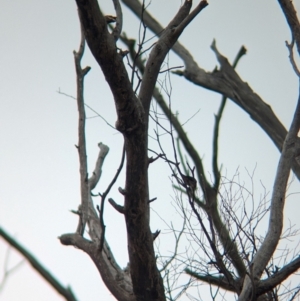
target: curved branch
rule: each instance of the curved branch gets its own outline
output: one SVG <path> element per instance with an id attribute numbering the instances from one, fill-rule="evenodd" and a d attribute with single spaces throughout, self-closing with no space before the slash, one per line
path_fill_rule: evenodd
<path id="1" fill-rule="evenodd" d="M 270 277 L 265 280 L 260 281 L 256 290 L 258 296 L 266 293 L 274 288 L 281 283 L 295 272 L 300 268 L 300 256 L 299 256 L 294 260 L 292 261 L 274 274 Z"/>
<path id="2" fill-rule="evenodd" d="M 293 2 L 288 0 L 278 0 L 280 6 L 286 18 L 286 20 L 290 28 L 292 36 L 292 40 L 295 40 L 297 46 L 298 54 L 300 54 L 300 26 L 296 11 L 294 7 Z"/>
<path id="3" fill-rule="evenodd" d="M 100 149 L 94 171 L 91 177 L 88 179 L 87 157 L 85 131 L 85 122 L 84 91 L 84 77 L 89 69 L 82 69 L 80 64 L 84 51 L 85 41 L 83 33 L 82 34 L 79 51 L 74 53 L 77 78 L 77 103 L 79 116 L 78 119 L 78 133 L 79 137 L 78 148 L 80 167 L 81 193 L 81 204 L 78 211 L 80 218 L 77 233 L 73 234 L 65 234 L 60 237 L 61 243 L 65 245 L 72 245 L 82 250 L 88 254 L 94 262 L 103 280 L 110 291 L 114 295 L 116 299 L 124 301 L 134 301 L 132 284 L 129 273 L 125 273 L 116 262 L 107 242 L 104 238 L 103 228 L 101 224 L 93 203 L 91 195 L 91 191 L 97 184 L 100 178 L 104 161 L 109 149 L 103 142 L 98 144 Z M 87 240 L 82 237 L 86 223 L 88 224 L 89 234 L 92 240 Z M 100 243 L 104 245 L 101 253 L 99 247 Z"/>
<path id="4" fill-rule="evenodd" d="M 69 287 L 65 288 L 45 267 L 45 266 L 40 263 L 33 255 L 31 252 L 30 252 L 12 237 L 2 228 L 0 226 L 0 237 L 3 237 L 4 240 L 19 252 L 22 256 L 26 258 L 31 265 L 41 276 L 44 280 L 48 283 L 61 295 L 67 300 L 70 301 L 77 301 L 77 299 L 74 295 L 71 288 Z"/>
<path id="5" fill-rule="evenodd" d="M 161 65 L 166 55 L 181 33 L 186 25 L 178 28 L 179 24 L 184 20 L 189 13 L 193 1 L 187 0 L 166 29 L 156 45 L 151 51 L 140 91 L 139 99 L 134 95 L 122 58 L 122 54 L 118 53 L 114 38 L 108 33 L 106 21 L 99 7 L 97 0 L 76 0 L 79 12 L 80 19 L 87 42 L 95 58 L 102 70 L 114 96 L 118 119 L 116 127 L 124 136 L 127 162 L 124 212 L 126 223 L 131 276 L 134 293 L 137 299 L 146 300 L 165 300 L 164 290 L 162 280 L 157 270 L 156 261 L 153 245 L 153 240 L 149 225 L 148 159 L 147 155 L 148 143 L 147 137 L 148 123 L 148 114 L 153 91 Z M 89 228 L 92 239 L 98 246 L 99 238 L 103 233 L 103 229 L 96 224 L 92 205 L 89 209 Z M 193 18 L 206 6 L 202 5 L 201 9 L 194 13 Z M 207 3 L 203 0 L 202 3 Z"/>
<path id="6" fill-rule="evenodd" d="M 167 54 L 176 42 L 179 37 L 185 28 L 192 20 L 198 14 L 209 4 L 204 0 L 202 0 L 195 10 L 190 14 L 189 13 L 192 5 L 192 1 L 186 0 L 179 10 L 177 14 L 164 30 L 156 44 L 150 53 L 149 58 L 145 67 L 145 71 L 142 82 L 139 97 L 141 100 L 145 109 L 145 112 L 149 112 L 150 104 L 153 92 L 161 66 Z"/>
<path id="7" fill-rule="evenodd" d="M 221 175 L 220 174 L 218 163 L 218 143 L 219 131 L 220 123 L 226 103 L 227 99 L 224 95 L 222 98 L 220 106 L 217 115 L 215 115 L 215 123 L 213 137 L 213 156 L 212 160 L 214 179 L 215 179 L 213 188 L 217 190 L 219 188 L 220 180 Z M 237 67 L 238 62 L 242 56 L 246 54 L 246 47 L 242 46 L 239 51 L 233 63 L 233 68 Z"/>
<path id="8" fill-rule="evenodd" d="M 211 188 L 206 178 L 201 158 L 200 159 L 199 153 L 194 147 L 176 116 L 170 109 L 167 105 L 162 95 L 156 87 L 153 92 L 153 96 L 159 105 L 159 106 L 171 123 L 179 137 L 184 147 L 191 158 L 193 162 L 196 167 L 198 179 L 200 183 L 202 189 L 205 195 L 211 190 Z"/>
<path id="9" fill-rule="evenodd" d="M 133 294 L 131 281 L 130 274 L 127 273 L 118 266 L 109 248 L 104 243 L 104 248 L 103 252 L 99 252 L 99 248 L 97 244 L 84 238 L 80 235 L 76 233 L 75 234 L 65 234 L 59 237 L 60 240 L 63 245 L 71 245 L 83 251 L 88 254 L 95 264 L 105 284 L 110 291 L 118 301 L 136 301 Z"/>
<path id="10" fill-rule="evenodd" d="M 112 93 L 114 97 L 118 119 L 116 127 L 120 132 L 124 133 L 132 130 L 138 128 L 143 119 L 143 110 L 140 102 L 134 94 L 125 66 L 124 66 L 122 53 L 118 53 L 114 37 L 108 32 L 106 20 L 99 7 L 97 0 L 76 0 L 79 12 L 80 21 L 83 29 L 86 40 L 93 55 L 101 68 L 110 87 Z"/>
<path id="11" fill-rule="evenodd" d="M 100 149 L 96 163 L 95 168 L 92 175 L 89 179 L 90 190 L 93 190 L 99 181 L 102 173 L 102 168 L 104 161 L 105 158 L 109 151 L 109 147 L 104 144 L 100 142 L 98 145 L 98 146 Z"/>
<path id="12" fill-rule="evenodd" d="M 199 182 L 204 194 L 207 203 L 204 204 L 195 198 L 196 203 L 212 217 L 214 225 L 217 231 L 223 245 L 226 250 L 227 254 L 230 258 L 240 277 L 244 277 L 246 272 L 246 268 L 239 254 L 239 252 L 235 243 L 231 238 L 229 232 L 222 221 L 218 211 L 215 189 L 211 187 L 206 178 L 201 158 L 188 137 L 176 116 L 172 112 L 166 103 L 162 95 L 155 86 L 153 93 L 153 96 L 166 116 L 174 127 L 181 141 L 196 167 Z M 133 61 L 137 55 L 134 49 L 134 43 L 126 37 L 121 37 L 122 41 L 128 46 Z M 142 60 L 140 57 L 136 61 L 136 65 L 141 73 L 144 74 L 145 68 Z M 234 64 L 237 64 L 238 59 L 245 53 L 245 49 L 242 47 L 235 60 Z M 207 204 L 214 204 L 209 208 Z M 181 154 L 180 149 L 178 154 Z"/>
<path id="13" fill-rule="evenodd" d="M 119 38 L 122 31 L 123 22 L 123 18 L 122 11 L 119 0 L 113 0 L 113 2 L 116 12 L 116 24 L 114 28 L 112 33 L 114 37 L 114 38 L 116 42 Z"/>
<path id="14" fill-rule="evenodd" d="M 200 68 L 188 50 L 181 44 L 178 42 L 171 48 L 183 61 L 185 65 L 185 70 L 174 72 L 176 74 L 183 76 L 194 84 L 221 94 L 232 100 L 234 102 L 250 115 L 250 116 L 266 133 L 277 147 L 280 152 L 282 148 L 287 131 L 272 110 L 270 106 L 263 101 L 249 86 L 247 83 L 243 82 L 233 68 L 228 62 L 226 58 L 220 55 L 218 58 L 222 68 L 220 71 L 210 72 L 206 72 L 204 69 Z M 149 29 L 159 36 L 163 33 L 163 28 L 149 13 L 145 12 L 143 16 L 143 20 Z M 138 18 L 141 11 L 141 5 L 138 0 L 122 0 L 122 2 L 130 8 Z M 293 171 L 300 180 L 300 166 L 294 159 L 292 166 Z M 220 61 L 222 57 L 227 61 Z M 289 2 L 288 0 L 280 0 L 282 1 Z"/>
<path id="15" fill-rule="evenodd" d="M 189 69 L 188 68 L 183 72 L 177 70 L 176 74 L 181 75 L 195 84 L 222 94 L 232 100 L 246 112 L 248 113 L 253 120 L 261 126 L 261 127 L 272 140 L 280 152 L 281 152 L 284 140 L 286 136 L 287 132 L 285 128 L 274 113 L 269 105 L 268 105 L 251 89 L 247 83 L 243 82 L 226 58 L 217 50 L 215 42 L 212 45 L 213 52 L 214 51 L 221 66 L 221 70 L 216 70 L 212 73 L 207 73 L 202 69 L 197 66 Z M 299 180 L 300 178 L 300 165 L 293 159 L 292 168 Z"/>
<path id="16" fill-rule="evenodd" d="M 215 190 L 218 190 L 220 184 L 221 174 L 219 168 L 218 162 L 218 158 L 219 144 L 218 145 L 219 139 L 219 133 L 220 123 L 224 110 L 227 100 L 228 99 L 224 96 L 223 95 L 219 108 L 218 112 L 215 116 L 215 122 L 213 136 L 213 147 L 212 162 L 214 178 L 214 184 L 213 186 Z"/>
<path id="17" fill-rule="evenodd" d="M 283 212 L 285 201 L 285 197 L 287 184 L 293 159 L 296 157 L 297 143 L 297 136 L 300 129 L 300 90 L 299 92 L 299 97 L 293 120 L 285 140 L 277 171 L 271 201 L 271 207 L 268 231 L 266 235 L 265 239 L 253 260 L 253 269 L 254 277 L 260 276 L 272 255 L 279 241 L 282 230 L 283 222 Z"/>
<path id="18" fill-rule="evenodd" d="M 102 251 L 104 240 L 105 235 L 105 231 L 104 216 L 103 218 L 104 212 L 104 206 L 105 200 L 108 194 L 115 183 L 123 167 L 124 162 L 125 158 L 125 146 L 123 146 L 122 156 L 121 161 L 118 168 L 116 173 L 114 177 L 108 186 L 106 190 L 101 196 L 100 216 L 100 223 L 102 230 L 101 238 L 100 243 L 100 251 Z"/>
<path id="19" fill-rule="evenodd" d="M 227 279 L 223 276 L 219 277 L 211 276 L 213 275 L 205 274 L 206 275 L 199 274 L 187 268 L 185 271 L 187 274 L 199 280 L 207 283 L 213 285 L 217 286 L 225 290 L 233 292 L 236 292 L 236 288 L 231 285 L 233 284 L 228 283 Z"/>
<path id="20" fill-rule="evenodd" d="M 207 181 L 205 176 L 201 158 L 190 141 L 183 129 L 180 123 L 176 117 L 171 111 L 166 104 L 162 96 L 159 92 L 157 88 L 155 88 L 153 95 L 162 110 L 169 119 L 178 134 L 178 135 L 190 157 L 191 157 L 196 167 L 200 184 L 205 196 L 206 201 L 210 206 L 206 206 L 202 207 L 207 213 L 211 215 L 212 219 L 222 243 L 228 255 L 231 259 L 233 264 L 242 278 L 245 275 L 246 271 L 245 265 L 239 255 L 237 247 L 233 240 L 231 238 L 229 233 L 221 219 L 218 210 L 215 191 L 210 185 Z"/>
<path id="21" fill-rule="evenodd" d="M 109 203 L 114 207 L 112 208 L 115 208 L 119 213 L 124 214 L 124 206 L 122 206 L 118 204 L 111 198 L 108 199 Z"/>
<path id="22" fill-rule="evenodd" d="M 292 163 L 296 156 L 298 156 L 299 146 L 297 142 L 297 135 L 300 129 L 300 90 L 299 92 L 298 100 L 293 119 L 288 133 L 285 139 L 276 174 L 271 201 L 271 206 L 268 230 L 264 240 L 261 246 L 257 252 L 250 266 L 251 272 L 251 278 L 247 276 L 245 279 L 242 292 L 238 300 L 241 301 L 248 300 L 249 296 L 254 290 L 251 279 L 252 279 L 259 280 L 266 266 L 274 252 L 278 244 L 282 230 L 283 224 L 283 213 L 287 183 L 289 176 Z"/>
<path id="23" fill-rule="evenodd" d="M 197 65 L 192 56 L 186 48 L 177 41 L 173 46 L 172 49 L 184 62 L 186 66 L 192 67 L 193 65 Z M 146 10 L 143 14 L 143 21 L 148 28 L 154 33 L 158 36 L 161 36 L 164 30 L 164 29 L 160 23 L 155 20 Z M 139 18 L 140 18 L 142 10 L 142 6 L 140 2 L 137 0 L 122 0 L 123 3 Z"/>

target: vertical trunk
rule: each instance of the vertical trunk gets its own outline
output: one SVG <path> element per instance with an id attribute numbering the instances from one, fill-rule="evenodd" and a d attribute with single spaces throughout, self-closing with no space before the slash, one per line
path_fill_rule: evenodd
<path id="1" fill-rule="evenodd" d="M 133 289 L 137 300 L 147 301 L 160 300 L 165 300 L 163 283 L 159 273 L 156 267 L 156 263 L 152 235 L 149 225 L 149 200 L 148 181 L 147 128 L 144 122 L 135 132 L 125 136 L 125 146 L 127 158 L 125 197 L 125 215 L 128 239 L 128 248 L 130 263 L 130 270 L 132 279 Z"/>

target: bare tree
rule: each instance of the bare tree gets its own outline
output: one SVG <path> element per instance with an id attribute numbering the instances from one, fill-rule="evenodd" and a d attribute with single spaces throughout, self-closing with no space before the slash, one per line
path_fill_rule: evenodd
<path id="1" fill-rule="evenodd" d="M 300 267 L 300 256 L 296 256 L 280 268 L 273 265 L 273 257 L 282 236 L 284 206 L 289 176 L 291 169 L 299 180 L 300 174 L 299 158 L 300 100 L 299 98 L 289 130 L 285 129 L 270 107 L 240 77 L 234 69 L 238 61 L 247 52 L 242 46 L 234 63 L 230 64 L 226 57 L 219 52 L 214 41 L 211 47 L 221 67 L 209 73 L 199 67 L 189 52 L 178 40 L 183 31 L 208 4 L 205 0 L 200 1 L 192 11 L 192 0 L 186 0 L 169 24 L 164 28 L 147 12 L 145 5 L 137 0 L 121 0 L 140 20 L 144 28 L 148 28 L 157 36 L 157 40 L 148 51 L 146 60 L 142 42 L 137 44 L 122 32 L 122 6 L 118 0 L 113 0 L 116 16 L 106 16 L 102 13 L 97 0 L 76 0 L 82 32 L 82 38 L 79 49 L 74 54 L 77 78 L 77 103 L 79 115 L 79 134 L 78 149 L 80 165 L 81 191 L 81 203 L 77 211 L 79 222 L 75 232 L 59 237 L 62 244 L 76 247 L 87 253 L 95 264 L 105 284 L 116 299 L 122 301 L 175 300 L 190 287 L 196 285 L 201 281 L 236 294 L 238 300 L 277 300 L 281 296 L 277 288 Z M 232 197 L 225 197 L 228 181 L 221 174 L 218 161 L 218 139 L 220 123 L 227 98 L 233 101 L 255 121 L 270 138 L 281 153 L 270 203 L 264 196 L 259 204 L 254 204 L 251 214 L 247 215 L 244 199 L 240 196 L 242 217 L 237 215 Z M 104 160 L 109 151 L 109 147 L 99 142 L 99 155 L 93 172 L 88 172 L 85 127 L 84 79 L 91 68 L 81 68 L 81 60 L 84 54 L 85 40 L 102 71 L 113 95 L 117 115 L 116 128 L 124 137 L 124 150 L 117 173 L 105 192 L 100 195 L 101 205 L 94 207 L 92 192 L 100 178 Z M 220 93 L 223 97 L 216 119 L 213 135 L 213 181 L 206 175 L 202 159 L 156 85 L 164 61 L 169 51 L 174 51 L 184 63 L 184 71 L 175 69 L 174 73 L 201 87 Z M 183 220 L 183 227 L 178 233 L 172 228 L 176 243 L 174 253 L 168 260 L 160 262 L 155 253 L 153 240 L 160 234 L 151 232 L 149 209 L 152 200 L 149 196 L 148 175 L 149 165 L 157 159 L 162 159 L 169 165 L 175 189 L 183 195 L 178 198 Z M 119 192 L 124 196 L 124 205 L 120 205 L 110 198 L 109 202 L 125 219 L 127 234 L 129 265 L 123 270 L 116 261 L 105 237 L 104 204 L 125 162 L 126 179 L 124 188 L 119 188 Z M 300 44 L 300 25 L 292 2 L 286 0 L 278 2 L 292 31 L 292 42 L 287 44 L 292 67 L 299 78 L 300 73 L 295 62 L 293 50 L 295 43 L 299 54 Z M 158 132 L 156 138 L 161 151 L 155 158 L 148 156 L 148 133 L 150 116 L 154 119 L 157 126 L 170 136 L 173 151 L 171 156 L 163 150 Z M 173 282 L 177 282 L 175 261 L 180 262 L 189 278 L 175 297 L 170 293 L 174 287 L 170 283 L 170 271 L 173 272 Z M 190 229 L 188 234 L 198 247 L 184 257 L 178 253 L 179 242 L 186 229 Z M 171 129 L 165 128 L 156 113 L 152 116 L 150 110 L 153 100 L 157 103 L 167 119 Z M 263 217 L 270 218 L 265 237 L 259 237 L 254 230 Z M 299 292 L 299 286 L 290 291 L 290 300 L 295 299 Z M 125 51 L 120 48 L 119 40 L 128 47 Z M 127 69 L 124 60 L 129 60 L 131 68 Z M 188 206 L 183 205 L 182 198 L 188 200 Z M 183 152 L 188 155 L 190 163 L 185 160 Z M 83 235 L 88 227 L 89 239 Z M 135 77 L 138 83 L 136 87 L 132 84 Z M 196 254 L 200 249 L 204 256 Z M 202 256 L 200 261 L 195 254 Z M 240 185 L 241 195 L 244 190 Z"/>
<path id="2" fill-rule="evenodd" d="M 110 34 L 107 27 L 107 18 L 102 14 L 97 1 L 77 1 L 80 20 L 86 40 L 96 60 L 100 66 L 111 89 L 115 102 L 118 118 L 115 128 L 123 134 L 126 157 L 126 179 L 125 188 L 119 190 L 124 196 L 124 207 L 120 210 L 124 215 L 126 223 L 130 269 L 129 273 L 120 269 L 115 262 L 103 235 L 104 231 L 91 200 L 91 192 L 99 179 L 101 162 L 108 148 L 101 144 L 98 163 L 92 177 L 88 178 L 84 129 L 85 117 L 83 99 L 83 78 L 89 69 L 80 69 L 80 59 L 83 52 L 84 42 L 82 42 L 79 52 L 75 54 L 78 83 L 78 90 L 77 97 L 80 116 L 79 125 L 79 142 L 78 146 L 80 161 L 82 201 L 80 210 L 81 220 L 76 234 L 63 235 L 60 239 L 63 244 L 71 244 L 87 252 L 98 268 L 106 285 L 118 300 L 165 300 L 164 287 L 162 279 L 157 269 L 153 243 L 153 235 L 150 230 L 149 223 L 149 212 L 148 167 L 151 162 L 148 157 L 148 135 L 149 111 L 153 92 L 161 66 L 167 54 L 185 28 L 207 5 L 207 1 L 201 1 L 197 7 L 190 13 L 192 1 L 186 1 L 169 24 L 151 51 L 145 69 L 138 95 L 134 91 L 130 82 L 127 71 L 123 62 L 124 53 L 117 48 L 116 43 L 120 36 L 122 28 L 122 14 L 120 5 L 118 1 L 114 2 L 117 14 L 116 25 Z M 87 222 L 92 241 L 85 240 L 81 235 Z"/>
<path id="3" fill-rule="evenodd" d="M 192 160 L 194 167 L 186 166 L 185 171 L 180 167 L 172 131 L 168 132 L 173 138 L 175 160 L 170 160 L 163 151 L 157 156 L 164 159 L 170 166 L 174 178 L 186 193 L 192 212 L 197 219 L 208 243 L 203 249 L 209 256 L 219 275 L 214 277 L 208 273 L 202 277 L 187 268 L 188 273 L 200 279 L 236 293 L 240 300 L 256 300 L 260 296 L 274 298 L 269 292 L 299 268 L 299 257 L 290 263 L 263 281 L 262 276 L 275 251 L 281 236 L 285 195 L 290 169 L 299 177 L 299 165 L 297 161 L 299 151 L 297 134 L 299 130 L 300 120 L 298 103 L 290 129 L 286 130 L 268 105 L 239 77 L 234 68 L 218 50 L 215 41 L 212 46 L 222 69 L 209 73 L 200 68 L 186 49 L 177 40 L 185 28 L 207 5 L 207 1 L 201 1 L 191 13 L 192 1 L 186 1 L 165 29 L 146 11 L 144 5 L 135 0 L 122 1 L 142 20 L 140 21 L 158 36 L 158 40 L 150 51 L 147 61 L 143 63 L 141 48 L 135 50 L 133 41 L 122 35 L 122 11 L 119 1 L 114 1 L 116 17 L 104 16 L 96 0 L 84 1 L 76 0 L 83 33 L 90 49 L 103 72 L 112 92 L 118 117 L 115 128 L 123 134 L 126 159 L 126 178 L 125 189 L 118 189 L 124 196 L 124 206 L 117 205 L 113 200 L 109 200 L 125 218 L 128 241 L 129 267 L 123 271 L 116 263 L 104 237 L 103 206 L 107 192 L 102 197 L 102 205 L 99 209 L 100 218 L 92 205 L 91 192 L 100 177 L 101 163 L 107 152 L 107 146 L 100 145 L 99 159 L 93 174 L 89 179 L 87 170 L 84 125 L 85 117 L 83 99 L 83 78 L 89 69 L 81 69 L 80 62 L 83 53 L 84 39 L 78 52 L 75 56 L 78 80 L 79 138 L 78 148 L 80 157 L 81 175 L 82 203 L 78 211 L 80 223 L 76 233 L 61 236 L 61 243 L 75 246 L 88 253 L 98 268 L 106 285 L 118 300 L 165 300 L 164 284 L 157 268 L 153 244 L 153 236 L 149 227 L 149 209 L 148 166 L 154 159 L 148 159 L 148 137 L 149 113 L 152 97 L 156 100 L 179 136 L 179 140 Z M 213 161 L 214 183 L 211 185 L 205 174 L 201 158 L 185 134 L 182 127 L 155 86 L 163 62 L 167 54 L 171 49 L 184 61 L 185 71 L 174 71 L 196 84 L 217 92 L 234 101 L 253 118 L 273 141 L 281 153 L 270 206 L 269 228 L 265 237 L 255 249 L 250 257 L 240 236 L 232 237 L 230 227 L 222 217 L 218 203 L 218 195 L 220 190 L 221 176 L 217 161 L 218 153 L 218 131 L 219 123 L 226 100 L 224 99 L 216 120 Z M 299 45 L 299 25 L 296 13 L 291 2 L 283 1 L 280 4 L 292 31 L 292 43 L 288 44 L 292 64 L 298 76 L 298 70 L 293 58 L 293 44 Z M 128 52 L 131 56 L 133 74 L 140 74 L 140 86 L 134 90 L 123 61 Z M 120 37 L 130 50 L 124 51 L 116 46 Z M 87 223 L 91 240 L 84 239 L 82 235 Z M 198 180 L 202 193 L 201 199 L 195 195 Z M 259 219 L 261 212 L 256 210 L 249 220 Z M 208 226 L 199 212 L 205 212 L 209 222 Z M 254 237 L 254 233 L 244 230 L 244 236 Z M 113 21 L 115 25 L 110 32 L 107 24 Z M 242 47 L 237 59 L 246 52 Z M 231 208 L 230 213 L 233 220 L 234 216 Z M 241 228 L 241 222 L 235 222 Z"/>

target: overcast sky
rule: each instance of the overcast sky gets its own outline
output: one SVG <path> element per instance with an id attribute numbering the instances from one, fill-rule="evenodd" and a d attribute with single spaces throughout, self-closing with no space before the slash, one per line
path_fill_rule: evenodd
<path id="1" fill-rule="evenodd" d="M 75 1 L 43 0 L 1 0 L 0 21 L 0 123 L 1 127 L 0 136 L 0 225 L 31 251 L 63 284 L 71 286 L 79 300 L 114 300 L 100 280 L 98 272 L 86 254 L 71 247 L 62 246 L 57 238 L 60 234 L 76 231 L 77 217 L 68 211 L 77 208 L 80 198 L 77 150 L 74 146 L 77 142 L 77 109 L 75 100 L 58 94 L 59 90 L 72 96 L 76 93 L 74 64 L 72 51 L 78 48 L 80 35 Z M 277 1 L 230 0 L 212 1 L 184 32 L 180 40 L 189 49 L 200 66 L 211 72 L 218 63 L 210 47 L 212 40 L 216 39 L 219 50 L 232 61 L 242 44 L 248 49 L 247 55 L 241 59 L 237 69 L 241 77 L 268 103 L 285 126 L 289 126 L 298 95 L 298 82 L 289 62 L 285 40 L 290 41 L 290 32 Z M 249 184 L 247 172 L 254 173 L 255 188 L 259 195 L 263 183 L 267 191 L 271 191 L 279 155 L 273 143 L 251 118 L 233 103 L 229 102 L 225 110 L 220 137 L 220 162 L 223 167 L 223 174 L 230 178 L 239 170 L 240 177 Z M 213 121 L 220 102 L 221 96 L 195 86 L 171 74 L 172 86 L 171 102 L 173 110 L 179 112 L 179 118 L 182 123 L 186 122 L 185 129 L 204 159 L 206 173 L 211 172 L 211 146 Z M 103 192 L 118 167 L 122 149 L 122 136 L 99 118 L 90 118 L 87 122 L 89 165 L 92 170 L 98 152 L 97 143 L 101 141 L 111 147 L 97 191 Z M 14 301 L 19 300 L 63 300 L 25 262 L 8 280 L 0 296 L 0 300 Z M 150 194 L 159 199 L 152 205 L 153 211 L 151 224 L 153 228 L 162 230 L 161 241 L 168 242 L 165 225 L 155 211 L 168 223 L 178 221 L 178 215 L 169 208 L 173 197 L 173 189 L 167 189 L 171 172 L 163 163 L 158 163 L 150 169 Z M 87 49 L 83 64 L 93 68 L 86 79 L 85 96 L 86 103 L 106 118 L 107 122 L 114 125 L 116 120 L 113 99 L 99 68 Z M 123 218 L 107 205 L 104 218 L 107 225 L 107 238 L 121 266 L 127 266 L 126 239 Z M 148 8 L 164 26 L 181 5 L 181 0 L 153 0 Z M 124 7 L 124 29 L 129 37 L 136 38 L 138 34 L 138 20 Z M 288 197 L 286 217 L 293 224 L 298 221 L 299 203 Z M 8 246 L 0 238 L 0 278 L 2 275 Z M 125 184 L 122 176 L 109 196 L 122 203 L 117 187 Z M 172 52 L 168 58 L 169 67 L 183 65 Z M 9 267 L 23 259 L 10 249 Z M 111 3 L 99 1 L 105 14 L 114 14 Z M 299 192 L 299 185 L 294 183 L 291 192 Z M 151 139 L 150 146 L 158 150 L 157 146 Z M 91 111 L 87 110 L 88 117 L 96 116 Z M 300 0 L 293 2 L 300 10 Z M 154 134 L 152 125 L 150 135 Z"/>

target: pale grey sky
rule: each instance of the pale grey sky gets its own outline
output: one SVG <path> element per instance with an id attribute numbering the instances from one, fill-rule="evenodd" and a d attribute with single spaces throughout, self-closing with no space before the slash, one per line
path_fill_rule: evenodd
<path id="1" fill-rule="evenodd" d="M 73 248 L 61 246 L 56 237 L 64 233 L 75 231 L 78 219 L 68 211 L 77 208 L 79 201 L 79 180 L 77 152 L 74 146 L 77 142 L 77 110 L 75 101 L 58 94 L 58 89 L 75 97 L 76 90 L 72 50 L 79 48 L 79 25 L 75 1 L 1 0 L 0 21 L 0 123 L 1 127 L 0 136 L 0 224 L 30 250 L 63 283 L 71 286 L 79 300 L 114 300 L 100 280 L 96 269 L 87 255 Z M 180 40 L 191 52 L 201 67 L 211 71 L 218 63 L 210 47 L 215 38 L 219 49 L 231 62 L 242 44 L 249 50 L 239 63 L 237 70 L 242 78 L 271 106 L 284 125 L 288 128 L 298 95 L 298 82 L 289 62 L 285 41 L 290 41 L 290 32 L 277 1 L 229 0 L 211 0 L 209 5 L 184 32 Z M 238 167 L 242 177 L 248 182 L 246 169 L 252 172 L 256 165 L 255 180 L 259 192 L 261 180 L 269 192 L 272 186 L 279 154 L 272 142 L 249 117 L 235 105 L 229 102 L 225 110 L 220 139 L 220 162 L 227 177 L 232 177 Z M 185 129 L 204 159 L 206 172 L 211 172 L 211 146 L 213 121 L 221 96 L 202 89 L 172 75 L 172 106 L 174 111 L 178 111 L 180 120 L 184 122 L 200 109 L 198 114 L 186 124 Z M 87 120 L 89 162 L 92 169 L 98 152 L 97 143 L 101 141 L 110 147 L 98 191 L 103 191 L 115 172 L 119 163 L 122 147 L 121 135 L 109 127 L 99 117 Z M 25 263 L 9 279 L 0 297 L 0 300 L 13 301 L 20 300 L 63 300 Z M 99 69 L 87 49 L 83 62 L 93 67 L 86 79 L 86 102 L 114 125 L 116 118 L 112 97 Z M 173 193 L 171 188 L 166 189 L 170 172 L 162 162 L 151 167 L 150 189 L 152 197 L 159 197 L 152 207 L 169 223 L 179 217 L 169 208 Z M 107 205 L 105 215 L 108 240 L 122 267 L 127 264 L 126 244 L 123 218 Z M 153 0 L 148 8 L 165 25 L 181 4 L 180 0 Z M 138 37 L 138 23 L 134 16 L 124 9 L 124 29 L 130 37 Z M 296 224 L 299 207 L 292 198 L 287 204 L 287 218 Z M 0 238 L 0 277 L 8 247 Z M 166 227 L 154 212 L 152 224 L 154 229 L 162 229 L 162 235 Z M 109 1 L 99 1 L 105 13 L 114 14 Z M 22 259 L 12 250 L 9 261 L 11 266 Z M 170 66 L 183 65 L 172 53 L 169 58 Z M 118 202 L 123 201 L 115 188 L 110 195 Z M 300 191 L 297 182 L 293 187 L 294 191 Z M 124 186 L 122 177 L 116 186 Z M 300 0 L 293 2 L 300 9 Z M 88 109 L 87 116 L 95 116 Z M 165 181 L 158 180 L 157 172 Z M 169 242 L 165 234 L 164 241 Z"/>

